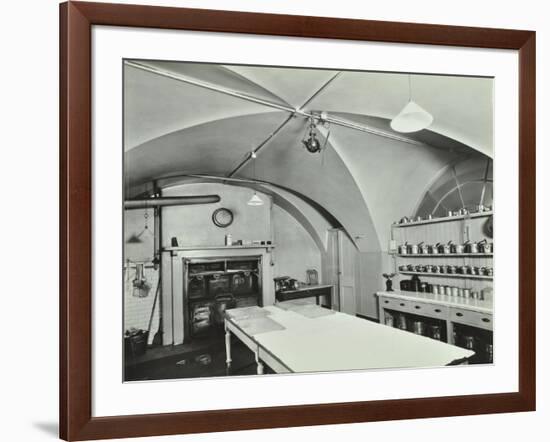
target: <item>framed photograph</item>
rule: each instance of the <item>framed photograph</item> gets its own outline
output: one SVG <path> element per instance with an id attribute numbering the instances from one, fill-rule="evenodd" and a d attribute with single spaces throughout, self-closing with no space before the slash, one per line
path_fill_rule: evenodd
<path id="1" fill-rule="evenodd" d="M 101 439 L 535 410 L 535 32 L 525 31 L 68 1 L 60 6 L 60 217 L 61 221 L 60 364 L 60 437 L 66 440 Z"/>

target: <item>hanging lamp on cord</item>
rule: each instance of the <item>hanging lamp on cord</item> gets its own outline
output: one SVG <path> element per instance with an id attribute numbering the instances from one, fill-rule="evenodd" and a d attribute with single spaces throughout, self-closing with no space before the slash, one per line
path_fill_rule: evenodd
<path id="1" fill-rule="evenodd" d="M 409 73 L 408 77 L 409 97 L 408 102 L 395 118 L 394 117 L 390 123 L 391 128 L 397 132 L 406 133 L 416 132 L 424 129 L 431 125 L 433 121 L 433 116 L 419 105 L 411 99 L 411 76 Z"/>
<path id="2" fill-rule="evenodd" d="M 264 204 L 263 200 L 257 195 L 256 190 L 254 190 L 254 193 L 250 199 L 247 203 L 247 205 L 252 206 L 260 206 Z M 255 152 L 253 151 L 252 150 L 250 157 L 252 159 L 253 163 L 253 178 L 255 181 L 256 177 L 256 166 L 255 162 L 257 157 Z"/>

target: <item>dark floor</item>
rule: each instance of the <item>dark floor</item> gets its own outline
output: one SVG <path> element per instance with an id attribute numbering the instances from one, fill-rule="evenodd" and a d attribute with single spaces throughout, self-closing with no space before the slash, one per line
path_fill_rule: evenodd
<path id="1" fill-rule="evenodd" d="M 187 378 L 214 377 L 233 375 L 256 375 L 256 364 L 253 352 L 233 336 L 232 339 L 231 349 L 232 361 L 231 368 L 228 372 L 226 365 L 226 358 L 224 334 L 220 331 L 210 336 L 194 339 L 192 343 L 175 346 L 149 348 L 144 355 L 134 358 L 128 358 L 125 370 L 125 381 L 136 381 Z M 269 367 L 265 367 L 264 372 L 270 373 Z"/>

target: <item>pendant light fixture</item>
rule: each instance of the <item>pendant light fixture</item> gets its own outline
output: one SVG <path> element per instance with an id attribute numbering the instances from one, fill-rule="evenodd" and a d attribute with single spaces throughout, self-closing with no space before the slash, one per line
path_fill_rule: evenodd
<path id="1" fill-rule="evenodd" d="M 313 118 L 310 118 L 309 127 L 309 132 L 308 136 L 303 139 L 302 142 L 307 151 L 311 153 L 318 153 L 321 149 L 321 145 L 316 135 L 316 127 Z"/>
<path id="2" fill-rule="evenodd" d="M 257 195 L 256 190 L 254 190 L 254 193 L 250 199 L 247 203 L 247 205 L 252 206 L 260 206 L 264 204 L 263 200 Z M 256 166 L 255 162 L 257 157 L 256 153 L 252 150 L 250 157 L 252 159 L 253 163 L 253 178 L 255 181 L 256 177 Z"/>
<path id="3" fill-rule="evenodd" d="M 419 105 L 411 99 L 411 76 L 409 73 L 408 78 L 409 98 L 407 103 L 397 116 L 393 118 L 390 124 L 391 128 L 397 132 L 406 133 L 416 132 L 424 129 L 431 125 L 433 121 L 433 116 Z"/>
<path id="4" fill-rule="evenodd" d="M 143 236 L 145 235 L 150 236 L 154 236 L 150 229 L 148 227 L 148 221 L 149 215 L 146 208 L 144 211 L 144 229 L 138 234 L 134 233 L 130 236 L 126 242 L 126 243 L 131 244 L 139 244 L 144 242 Z"/>

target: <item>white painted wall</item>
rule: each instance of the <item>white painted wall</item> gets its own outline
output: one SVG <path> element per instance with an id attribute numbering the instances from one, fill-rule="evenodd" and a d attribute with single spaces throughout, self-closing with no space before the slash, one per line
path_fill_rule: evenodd
<path id="1" fill-rule="evenodd" d="M 248 206 L 247 202 L 254 193 L 250 189 L 216 183 L 197 183 L 173 187 L 163 191 L 163 196 L 204 195 L 211 194 L 219 195 L 222 199 L 219 203 L 203 205 L 175 206 L 163 208 L 162 219 L 162 225 L 163 247 L 170 246 L 171 237 L 177 237 L 179 246 L 216 246 L 225 245 L 225 234 L 231 234 L 233 240 L 271 240 L 271 198 L 264 194 L 258 194 L 266 203 L 261 206 Z M 221 207 L 228 208 L 234 213 L 234 221 L 228 228 L 221 228 L 215 225 L 212 220 L 213 211 Z"/>
<path id="2" fill-rule="evenodd" d="M 321 281 L 322 274 L 321 257 L 321 252 L 311 237 L 301 225 L 285 211 L 277 206 L 273 206 L 273 215 L 274 235 L 276 247 L 273 253 L 275 262 L 274 271 L 274 276 L 289 276 L 305 282 L 307 269 L 317 269 L 319 276 L 319 281 Z"/>

